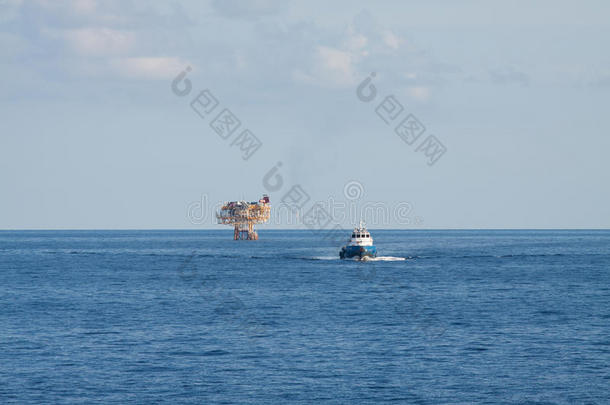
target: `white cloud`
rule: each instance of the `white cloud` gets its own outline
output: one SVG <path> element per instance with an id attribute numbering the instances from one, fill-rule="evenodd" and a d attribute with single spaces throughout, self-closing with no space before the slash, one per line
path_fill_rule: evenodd
<path id="1" fill-rule="evenodd" d="M 363 49 L 368 43 L 368 38 L 364 35 L 360 33 L 355 32 L 353 25 L 348 26 L 347 38 L 345 44 L 346 48 L 350 49 L 355 51 Z"/>
<path id="2" fill-rule="evenodd" d="M 40 44 L 54 49 L 53 55 L 56 55 L 46 67 L 52 75 L 53 69 L 78 76 L 102 78 L 161 79 L 171 79 L 188 64 L 178 57 L 179 51 L 176 46 L 181 30 L 171 31 L 168 36 L 165 30 L 155 36 L 158 21 L 168 17 L 181 19 L 180 8 L 174 8 L 167 12 L 159 11 L 143 3 L 116 1 L 100 2 L 96 0 L 32 0 L 28 7 L 22 6 L 20 15 L 24 23 L 30 21 L 40 21 L 37 31 L 40 35 L 31 37 Z M 123 27 L 134 27 L 129 29 Z"/>
<path id="3" fill-rule="evenodd" d="M 97 6 L 97 2 L 94 0 L 74 0 L 72 5 L 74 9 L 77 13 L 84 14 L 90 14 L 96 11 Z"/>
<path id="4" fill-rule="evenodd" d="M 351 52 L 324 46 L 320 46 L 316 48 L 312 67 L 308 73 L 298 70 L 294 72 L 293 77 L 297 80 L 313 84 L 322 85 L 339 86 L 341 87 L 355 84 L 354 58 Z"/>
<path id="5" fill-rule="evenodd" d="M 335 72 L 345 77 L 349 77 L 353 74 L 352 67 L 352 55 L 348 52 L 329 47 L 320 46 L 317 50 L 318 58 L 322 68 L 330 72 Z"/>
<path id="6" fill-rule="evenodd" d="M 398 49 L 403 41 L 403 40 L 390 31 L 384 31 L 383 36 L 383 40 L 384 44 L 393 49 Z"/>
<path id="7" fill-rule="evenodd" d="M 188 65 L 192 64 L 179 58 L 171 57 L 130 57 L 126 58 L 120 58 L 114 59 L 109 62 L 110 69 L 115 73 L 126 78 L 141 79 L 169 79 L 174 77 Z"/>
<path id="8" fill-rule="evenodd" d="M 128 20 L 125 9 L 119 6 L 125 5 L 129 6 L 132 3 L 111 1 L 99 2 L 96 0 L 27 0 L 22 8 L 22 14 L 28 18 L 38 20 L 42 25 L 53 28 L 68 27 L 82 27 L 87 25 L 96 26 L 107 26 L 119 23 L 125 24 Z"/>
<path id="9" fill-rule="evenodd" d="M 408 88 L 408 94 L 414 99 L 418 101 L 424 102 L 429 100 L 430 96 L 430 92 L 428 87 L 422 86 L 414 86 Z"/>
<path id="10" fill-rule="evenodd" d="M 82 29 L 65 30 L 62 35 L 74 51 L 81 54 L 99 56 L 124 54 L 130 51 L 133 47 L 135 43 L 135 36 L 132 32 L 117 30 L 106 28 L 86 28 Z"/>

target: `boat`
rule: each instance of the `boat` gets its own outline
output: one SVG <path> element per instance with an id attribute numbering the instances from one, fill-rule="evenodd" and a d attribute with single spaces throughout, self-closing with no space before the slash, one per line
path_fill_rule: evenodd
<path id="1" fill-rule="evenodd" d="M 355 258 L 359 260 L 367 260 L 371 258 L 375 258 L 377 255 L 377 251 L 376 247 L 373 243 L 373 240 L 369 232 L 362 221 L 360 221 L 359 227 L 354 229 L 350 239 L 346 245 L 342 247 L 339 255 L 341 259 Z"/>

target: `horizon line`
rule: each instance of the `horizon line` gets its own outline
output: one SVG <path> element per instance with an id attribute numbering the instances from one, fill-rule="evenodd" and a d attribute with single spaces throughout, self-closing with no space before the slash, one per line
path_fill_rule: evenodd
<path id="1" fill-rule="evenodd" d="M 1 228 L 0 232 L 18 232 L 22 231 L 26 232 L 39 231 L 220 231 L 233 232 L 233 229 L 207 228 L 11 228 Z M 471 231 L 610 231 L 610 228 L 442 228 L 367 228 L 378 231 Z M 257 229 L 258 232 L 265 231 L 307 231 L 311 232 L 326 231 L 331 231 L 326 229 L 290 228 L 277 228 L 273 229 Z M 345 227 L 346 230 L 352 227 Z"/>

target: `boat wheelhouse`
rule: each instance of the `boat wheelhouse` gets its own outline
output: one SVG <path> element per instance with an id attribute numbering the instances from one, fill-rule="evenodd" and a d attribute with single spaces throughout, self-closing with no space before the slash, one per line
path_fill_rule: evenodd
<path id="1" fill-rule="evenodd" d="M 355 258 L 360 259 L 373 257 L 377 256 L 376 248 L 373 243 L 373 239 L 361 220 L 359 227 L 355 228 L 347 245 L 342 247 L 340 254 L 340 259 L 351 258 Z"/>

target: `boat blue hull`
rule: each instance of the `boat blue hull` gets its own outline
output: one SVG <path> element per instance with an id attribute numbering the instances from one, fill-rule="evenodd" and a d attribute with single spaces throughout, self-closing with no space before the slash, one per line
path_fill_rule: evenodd
<path id="1" fill-rule="evenodd" d="M 377 251 L 375 246 L 344 246 L 340 252 L 340 258 L 342 259 L 358 257 L 358 258 L 369 257 L 377 257 Z"/>

